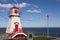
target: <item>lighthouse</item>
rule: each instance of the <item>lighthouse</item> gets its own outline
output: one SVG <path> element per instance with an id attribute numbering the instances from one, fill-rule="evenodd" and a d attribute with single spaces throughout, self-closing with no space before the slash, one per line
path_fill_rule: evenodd
<path id="1" fill-rule="evenodd" d="M 12 7 L 9 15 L 9 21 L 7 27 L 6 33 L 8 34 L 8 38 L 13 38 L 18 37 L 16 38 L 23 37 L 27 36 L 23 30 L 21 26 L 20 17 L 19 10 L 20 9 L 16 7 Z"/>

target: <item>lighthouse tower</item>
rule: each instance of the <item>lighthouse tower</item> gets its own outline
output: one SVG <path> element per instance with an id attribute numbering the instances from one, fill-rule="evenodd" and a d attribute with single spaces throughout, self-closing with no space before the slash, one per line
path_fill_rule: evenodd
<path id="1" fill-rule="evenodd" d="M 8 38 L 12 38 L 19 37 L 17 38 L 22 37 L 28 36 L 24 33 L 24 32 L 21 26 L 20 18 L 19 11 L 18 13 L 19 9 L 15 7 L 14 7 L 12 8 L 11 9 L 11 13 L 9 15 L 9 20 L 6 32 L 8 34 Z"/>

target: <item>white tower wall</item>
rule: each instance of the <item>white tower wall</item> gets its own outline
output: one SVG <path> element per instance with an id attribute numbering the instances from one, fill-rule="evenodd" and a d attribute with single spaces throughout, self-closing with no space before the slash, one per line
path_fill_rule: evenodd
<path id="1" fill-rule="evenodd" d="M 10 33 L 14 31 L 12 30 L 16 27 L 14 27 L 15 24 L 13 23 L 18 22 L 20 24 L 19 27 L 19 28 L 23 28 L 21 26 L 20 17 L 11 17 L 9 20 L 9 21 L 6 33 Z"/>

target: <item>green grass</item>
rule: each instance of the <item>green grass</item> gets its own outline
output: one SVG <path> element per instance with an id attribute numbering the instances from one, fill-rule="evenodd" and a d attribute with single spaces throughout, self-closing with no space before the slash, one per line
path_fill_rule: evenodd
<path id="1" fill-rule="evenodd" d="M 33 37 L 33 40 L 51 40 L 55 38 L 51 38 L 43 37 Z"/>

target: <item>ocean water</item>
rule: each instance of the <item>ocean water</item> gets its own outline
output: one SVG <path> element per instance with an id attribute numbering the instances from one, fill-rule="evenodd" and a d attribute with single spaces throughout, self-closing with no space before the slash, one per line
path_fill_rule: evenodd
<path id="1" fill-rule="evenodd" d="M 47 35 L 47 31 L 48 29 L 49 36 L 60 37 L 60 28 L 24 28 L 23 27 L 24 31 L 28 32 L 32 32 L 36 34 L 37 35 Z M 6 28 L 0 28 L 0 34 L 3 33 L 7 32 L 6 31 Z"/>

